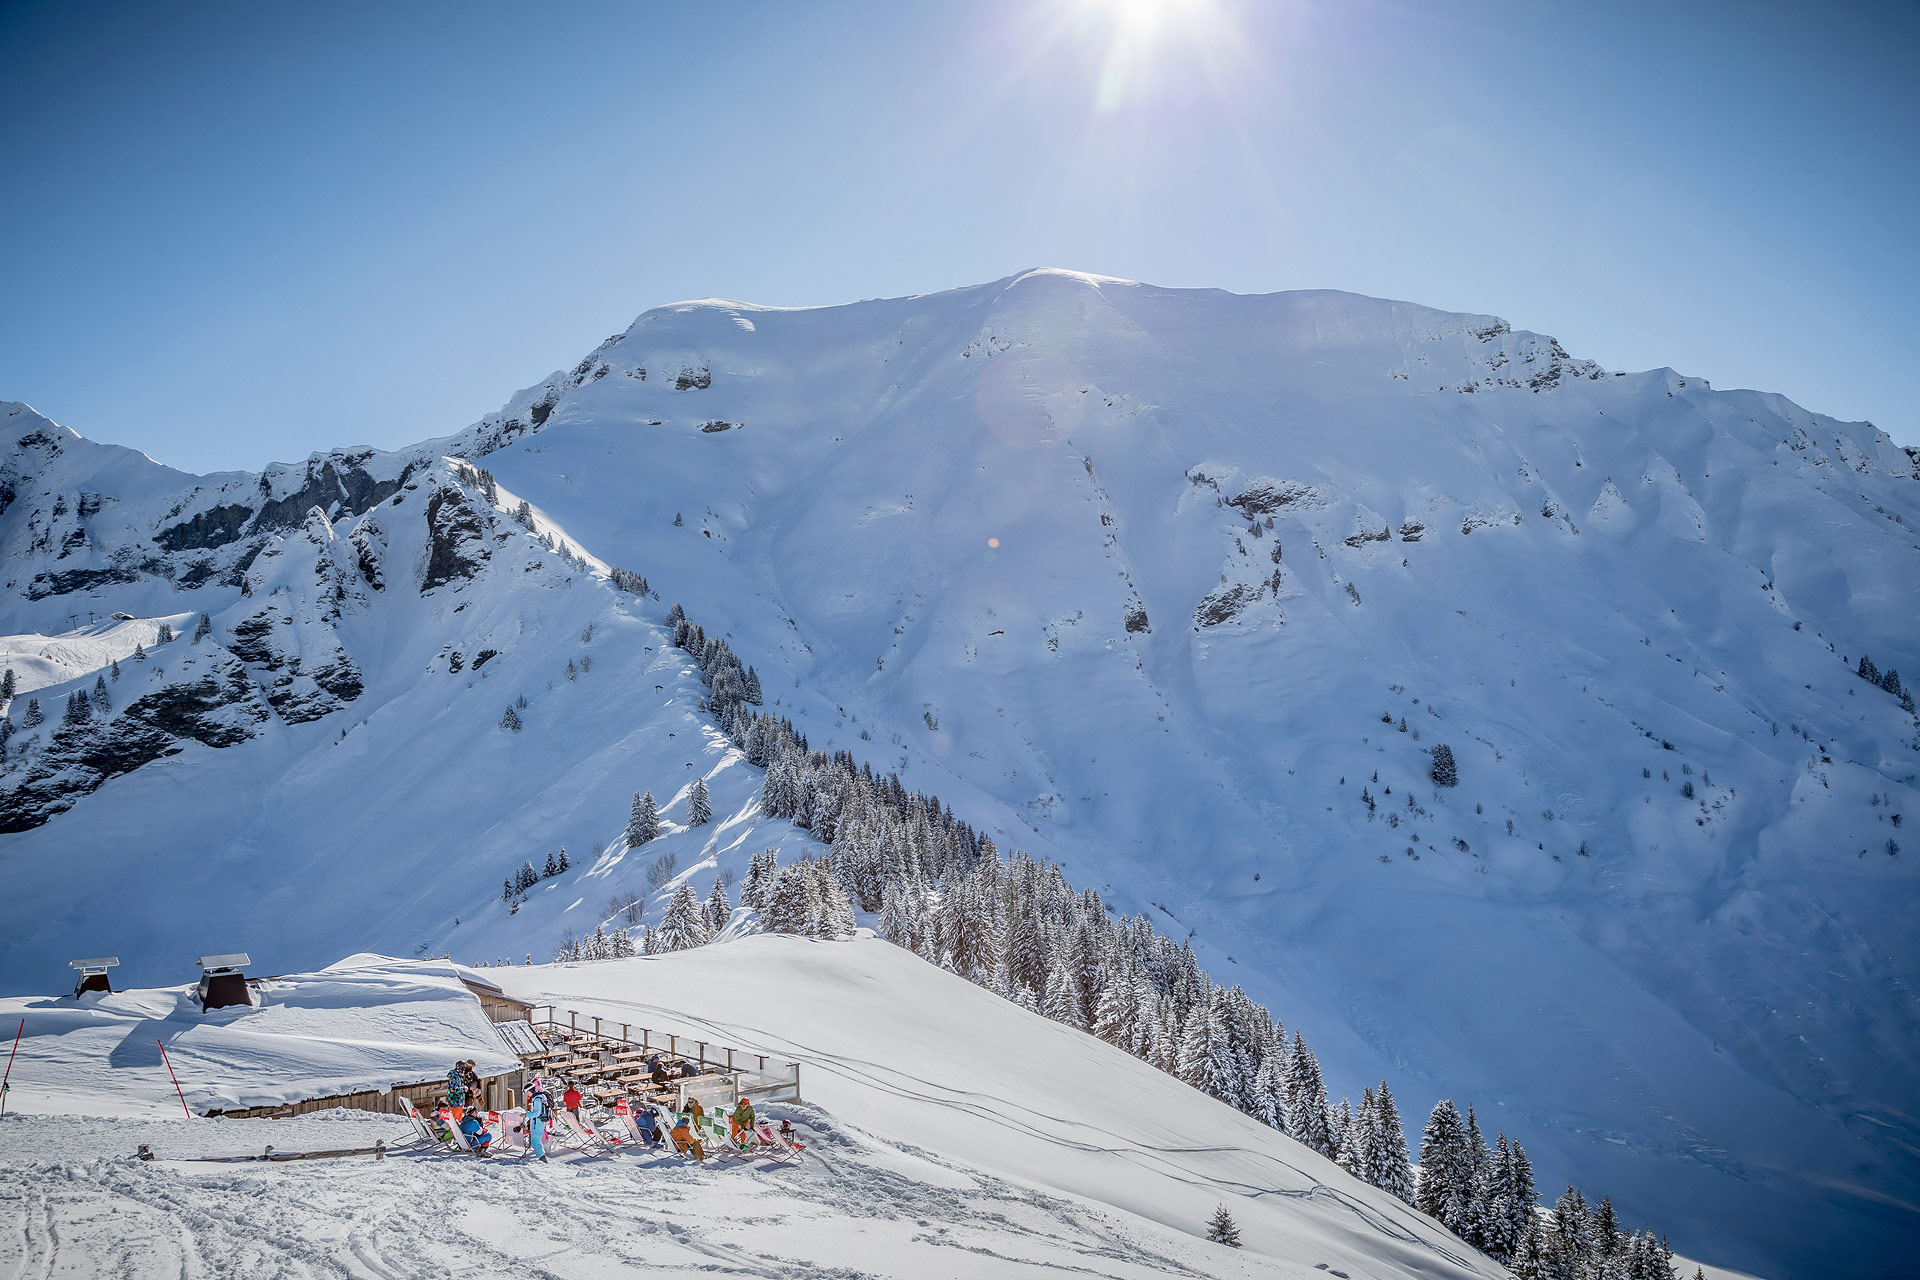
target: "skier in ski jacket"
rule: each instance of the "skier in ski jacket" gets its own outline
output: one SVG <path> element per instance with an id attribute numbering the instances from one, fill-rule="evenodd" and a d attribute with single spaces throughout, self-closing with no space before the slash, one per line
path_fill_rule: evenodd
<path id="1" fill-rule="evenodd" d="M 536 1089 L 529 1097 L 526 1112 L 530 1144 L 534 1156 L 543 1162 L 547 1161 L 545 1143 L 548 1124 L 553 1118 L 552 1103 L 543 1089 Z"/>
<path id="2" fill-rule="evenodd" d="M 754 1131 L 755 1113 L 748 1097 L 742 1096 L 730 1116 L 732 1136 L 736 1145 L 745 1146 L 749 1143 Z"/>
<path id="3" fill-rule="evenodd" d="M 447 1104 L 450 1108 L 464 1107 L 468 1094 L 463 1063 L 457 1062 L 448 1073 Z"/>
<path id="4" fill-rule="evenodd" d="M 483 1083 L 477 1072 L 475 1060 L 468 1059 L 462 1065 L 462 1074 L 468 1095 L 477 1106 L 482 1099 L 483 1091 Z"/>

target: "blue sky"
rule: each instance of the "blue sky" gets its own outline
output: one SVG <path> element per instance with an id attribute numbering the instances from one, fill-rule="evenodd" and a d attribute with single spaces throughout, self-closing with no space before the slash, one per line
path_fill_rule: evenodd
<path id="1" fill-rule="evenodd" d="M 460 428 L 666 300 L 717 295 L 775 304 L 818 304 L 976 284 L 1040 264 L 1244 292 L 1325 286 L 1502 316 L 1615 369 L 1672 366 L 1723 387 L 1759 386 L 1920 445 L 1920 255 L 1914 244 L 1920 197 L 1920 6 L 1701 6 L 1171 0 L 979 0 L 962 4 L 0 6 L 0 398 L 20 398 L 79 430 L 193 470 L 255 466 L 343 443 L 398 445 Z"/>

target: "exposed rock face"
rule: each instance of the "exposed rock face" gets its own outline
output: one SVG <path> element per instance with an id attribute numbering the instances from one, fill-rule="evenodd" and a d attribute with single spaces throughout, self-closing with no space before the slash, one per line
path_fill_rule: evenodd
<path id="1" fill-rule="evenodd" d="M 231 649 L 261 680 L 269 704 L 289 724 L 321 718 L 360 696 L 364 689 L 361 674 L 342 644 L 334 627 L 346 602 L 361 599 L 357 579 L 358 549 L 336 539 L 324 512 L 313 507 L 299 533 L 277 540 L 259 555 L 247 574 L 247 602 L 226 616 Z"/>
<path id="2" fill-rule="evenodd" d="M 50 744 L 17 779 L 0 788 L 0 833 L 20 832 L 41 825 L 114 776 L 132 771 L 154 760 L 179 753 L 189 741 L 220 749 L 249 740 L 271 716 L 245 669 L 231 654 L 205 641 L 169 669 L 170 680 L 133 701 L 115 715 L 55 731 Z"/>
<path id="3" fill-rule="evenodd" d="M 485 544 L 483 522 L 463 491 L 451 485 L 443 485 L 435 489 L 427 501 L 426 517 L 429 531 L 430 551 L 421 589 L 423 594 L 444 585 L 471 578 L 490 557 Z"/>

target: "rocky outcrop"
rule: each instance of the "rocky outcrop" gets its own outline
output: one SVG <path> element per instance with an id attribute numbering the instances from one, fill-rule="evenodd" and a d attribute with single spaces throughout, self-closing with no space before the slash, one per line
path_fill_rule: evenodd
<path id="1" fill-rule="evenodd" d="M 444 484 L 434 490 L 427 501 L 426 517 L 429 534 L 429 554 L 421 589 L 424 594 L 442 586 L 470 579 L 490 557 L 484 541 L 485 530 L 482 520 L 464 491 L 450 484 Z"/>
<path id="2" fill-rule="evenodd" d="M 168 681 L 131 702 L 117 714 L 57 730 L 47 748 L 24 765 L 21 773 L 0 781 L 0 833 L 18 832 L 39 826 L 112 778 L 163 757 L 177 754 L 193 741 L 212 748 L 231 747 L 252 738 L 271 717 L 247 671 L 235 657 L 214 644 L 203 642 L 171 668 Z"/>
<path id="3" fill-rule="evenodd" d="M 231 649 L 256 675 L 273 710 L 290 723 L 306 722 L 330 714 L 361 695 L 365 687 L 360 671 L 345 650 L 334 626 L 347 602 L 360 599 L 357 547 L 336 540 L 325 513 L 314 507 L 300 530 L 267 547 L 248 571 L 244 604 L 222 616 Z"/>

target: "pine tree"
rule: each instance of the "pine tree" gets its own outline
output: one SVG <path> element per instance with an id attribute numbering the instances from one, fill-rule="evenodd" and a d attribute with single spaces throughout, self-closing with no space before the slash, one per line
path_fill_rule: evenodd
<path id="1" fill-rule="evenodd" d="M 10 701 L 15 695 L 17 685 L 15 673 L 11 667 L 7 667 L 0 676 L 0 701 Z"/>
<path id="2" fill-rule="evenodd" d="M 710 936 L 718 933 L 726 927 L 732 915 L 732 904 L 729 898 L 726 885 L 721 878 L 716 877 L 713 887 L 706 901 L 705 912 Z"/>
<path id="3" fill-rule="evenodd" d="M 204 612 L 199 615 L 192 638 L 192 643 L 197 644 L 211 633 L 212 626 L 209 614 Z"/>
<path id="4" fill-rule="evenodd" d="M 813 936 L 832 939 L 851 935 L 856 927 L 852 903 L 843 885 L 824 863 L 814 863 L 814 898 L 818 908 L 810 932 Z"/>
<path id="5" fill-rule="evenodd" d="M 1078 1029 L 1083 1029 L 1080 1019 L 1081 1011 L 1080 995 L 1077 980 L 1069 968 L 1062 966 L 1054 969 L 1047 979 L 1041 1011 L 1050 1020 Z"/>
<path id="6" fill-rule="evenodd" d="M 1440 744 L 1434 747 L 1432 755 L 1431 778 L 1435 786 L 1443 787 L 1458 786 L 1457 768 L 1451 748 L 1446 744 Z"/>
<path id="7" fill-rule="evenodd" d="M 635 793 L 630 811 L 630 818 L 626 834 L 626 840 L 629 848 L 635 848 L 656 838 L 659 832 L 659 824 L 655 802 L 649 790 L 643 793 Z"/>
<path id="8" fill-rule="evenodd" d="M 1346 1120 L 1344 1139 L 1335 1161 L 1349 1173 L 1365 1181 L 1371 1168 L 1371 1148 L 1373 1144 L 1375 1121 L 1375 1096 L 1370 1085 L 1363 1089 L 1362 1103 Z"/>
<path id="9" fill-rule="evenodd" d="M 763 928 L 770 932 L 805 934 L 818 916 L 818 906 L 814 899 L 813 882 L 802 864 L 790 864 L 780 870 L 764 893 L 764 906 L 761 910 Z"/>
<path id="10" fill-rule="evenodd" d="M 511 879 L 503 879 L 503 901 L 511 903 L 516 895 L 516 891 Z"/>
<path id="11" fill-rule="evenodd" d="M 1469 1148 L 1465 1123 L 1451 1099 L 1443 1099 L 1433 1107 L 1423 1133 L 1415 1207 L 1458 1235 L 1463 1233 L 1466 1215 L 1471 1202 L 1474 1160 Z"/>
<path id="12" fill-rule="evenodd" d="M 712 814 L 707 787 L 703 778 L 696 778 L 689 793 L 688 802 L 688 820 L 690 827 L 703 825 L 711 820 Z"/>
<path id="13" fill-rule="evenodd" d="M 554 853 L 550 850 L 547 854 L 541 873 L 542 878 L 552 878 L 557 875 L 559 870 Z"/>
<path id="14" fill-rule="evenodd" d="M 30 697 L 22 721 L 22 728 L 32 728 L 42 723 L 44 717 L 37 698 Z"/>
<path id="15" fill-rule="evenodd" d="M 578 674 L 576 666 L 571 657 L 567 663 L 565 670 L 565 676 L 567 680 L 572 681 L 576 680 Z"/>
<path id="16" fill-rule="evenodd" d="M 1301 1034 L 1296 1030 L 1289 1058 L 1286 1127 L 1287 1134 L 1325 1157 L 1335 1157 L 1337 1149 L 1330 1135 L 1327 1120 L 1328 1099 L 1317 1061 L 1304 1044 Z"/>
<path id="17" fill-rule="evenodd" d="M 617 928 L 608 936 L 610 941 L 609 952 L 610 958 L 629 958 L 635 954 L 635 947 L 630 932 L 624 928 Z"/>
<path id="18" fill-rule="evenodd" d="M 506 709 L 499 723 L 499 729 L 514 732 L 520 732 L 522 728 L 522 722 L 514 707 L 509 705 Z"/>
<path id="19" fill-rule="evenodd" d="M 663 918 L 660 930 L 662 950 L 673 951 L 688 949 L 705 944 L 711 936 L 705 912 L 695 895 L 690 884 L 682 883 L 669 903 Z"/>
<path id="20" fill-rule="evenodd" d="M 538 883 L 539 876 L 530 859 L 526 860 L 518 874 L 518 890 L 523 893 Z"/>
<path id="21" fill-rule="evenodd" d="M 100 714 L 104 715 L 111 711 L 111 707 L 107 685 L 104 677 L 97 677 L 92 696 L 93 703 Z"/>
<path id="22" fill-rule="evenodd" d="M 109 676 L 112 681 L 117 682 L 120 677 L 120 671 L 117 659 L 110 662 L 109 671 Z"/>
<path id="23" fill-rule="evenodd" d="M 564 845 L 561 845 L 559 850 L 557 862 L 557 872 L 563 874 L 570 869 L 570 862 Z"/>
<path id="24" fill-rule="evenodd" d="M 1236 1248 L 1242 1247 L 1237 1226 L 1226 1206 L 1222 1203 L 1209 1220 L 1207 1238 L 1214 1243 Z"/>
<path id="25" fill-rule="evenodd" d="M 163 622 L 159 624 L 156 644 L 162 644 L 169 643 L 175 638 L 173 630 L 168 623 Z"/>
<path id="26" fill-rule="evenodd" d="M 1402 1122 L 1387 1083 L 1384 1079 L 1375 1100 L 1374 1118 L 1368 1155 L 1368 1181 L 1409 1205 L 1414 1201 L 1413 1177 Z"/>

